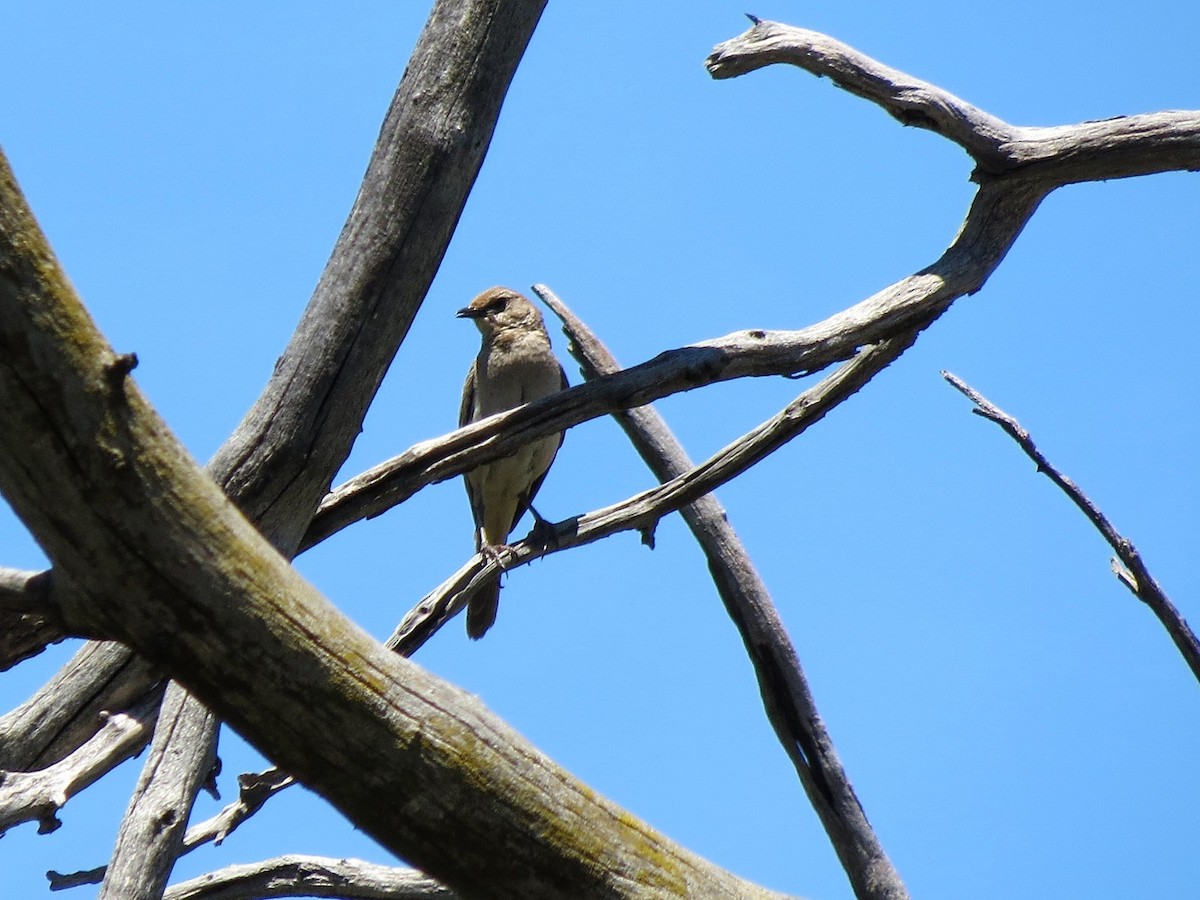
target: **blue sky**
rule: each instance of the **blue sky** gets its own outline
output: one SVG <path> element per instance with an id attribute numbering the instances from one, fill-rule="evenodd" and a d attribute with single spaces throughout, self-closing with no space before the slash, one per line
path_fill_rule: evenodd
<path id="1" fill-rule="evenodd" d="M 1068 188 L 1049 197 L 984 290 L 960 301 L 896 365 L 811 431 L 719 494 L 789 625 L 830 730 L 867 812 L 914 896 L 940 898 L 1185 896 L 1193 893 L 1200 814 L 1200 689 L 1152 616 L 1113 579 L 1101 539 L 996 427 L 980 420 L 937 373 L 949 368 L 1012 413 L 1136 544 L 1182 611 L 1200 620 L 1197 332 L 1199 175 L 1173 174 Z M 548 283 L 626 362 L 745 327 L 796 328 L 821 319 L 933 261 L 956 232 L 971 196 L 969 158 L 940 137 L 901 126 L 873 106 L 793 68 L 713 83 L 701 64 L 713 45 L 744 30 L 743 3 L 550 4 L 512 87 L 488 158 L 436 282 L 369 415 L 343 478 L 452 427 L 477 334 L 452 313 L 488 285 Z M 117 350 L 138 352 L 137 381 L 200 461 L 209 458 L 255 398 L 309 296 L 352 201 L 383 114 L 428 9 L 424 4 L 46 4 L 0 10 L 0 143 L 78 291 Z M 680 842 L 760 884 L 816 898 L 850 898 L 848 885 L 761 710 L 751 671 L 688 532 L 675 517 L 661 524 L 653 553 L 629 533 L 511 574 L 495 631 L 471 645 L 457 622 L 422 649 L 416 661 L 472 691 L 560 763 Z M 1000 16 L 969 5 L 921 0 L 906 5 L 777 3 L 754 14 L 826 32 L 1017 124 L 1042 125 L 1200 105 L 1197 7 L 1179 0 L 1131 8 L 1111 2 L 1008 3 Z M 379 637 L 472 551 L 470 517 L 461 483 L 432 486 L 392 513 L 336 536 L 297 564 L 347 614 Z M 69 803 L 53 836 L 22 825 L 0 841 L 8 897 L 39 896 L 45 869 L 86 869 L 106 861 L 137 762 Z M 182 860 L 176 879 L 289 851 L 390 860 L 314 796 L 293 788 L 225 843 Z M 650 476 L 609 420 L 572 429 L 538 500 L 543 515 L 563 519 L 648 487 Z M 670 398 L 658 406 L 696 459 L 716 449 L 786 404 L 804 385 L 761 378 Z M 0 677 L 0 708 L 18 704 L 69 655 L 62 645 Z M 38 550 L 8 512 L 0 517 L 0 566 L 40 567 Z M 221 787 L 232 798 L 235 774 L 262 762 L 227 731 Z"/>

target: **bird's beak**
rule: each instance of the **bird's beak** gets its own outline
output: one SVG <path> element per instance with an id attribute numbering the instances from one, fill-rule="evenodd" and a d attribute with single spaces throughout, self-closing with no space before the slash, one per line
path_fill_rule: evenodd
<path id="1" fill-rule="evenodd" d="M 456 317 L 474 319 L 482 318 L 485 314 L 485 310 L 469 307 L 461 308 L 455 313 Z"/>

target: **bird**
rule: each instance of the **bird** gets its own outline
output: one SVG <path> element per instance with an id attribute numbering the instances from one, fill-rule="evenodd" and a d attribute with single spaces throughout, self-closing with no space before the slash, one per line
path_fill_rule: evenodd
<path id="1" fill-rule="evenodd" d="M 457 311 L 456 317 L 472 320 L 481 332 L 482 344 L 464 383 L 459 420 L 461 426 L 558 392 L 568 386 L 566 375 L 555 355 L 541 314 L 529 299 L 512 289 L 494 286 L 480 293 L 465 307 Z M 476 551 L 500 562 L 510 534 L 531 504 L 564 440 L 562 431 L 529 442 L 508 456 L 482 465 L 463 475 L 474 521 Z M 494 581 L 483 585 L 468 599 L 466 627 L 469 638 L 480 639 L 495 622 L 499 604 L 500 576 L 498 572 Z"/>

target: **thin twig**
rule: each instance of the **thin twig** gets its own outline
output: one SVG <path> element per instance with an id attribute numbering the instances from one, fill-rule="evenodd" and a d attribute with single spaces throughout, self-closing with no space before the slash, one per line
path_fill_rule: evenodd
<path id="1" fill-rule="evenodd" d="M 1038 470 L 1056 484 L 1097 529 L 1117 555 L 1110 563 L 1114 574 L 1133 594 L 1154 612 L 1174 642 L 1196 678 L 1200 681 L 1200 642 L 1191 628 L 1151 574 L 1131 541 L 1119 533 L 1107 517 L 1073 481 L 1061 473 L 1037 448 L 1030 434 L 1016 419 L 993 404 L 952 373 L 942 371 L 942 377 L 977 405 L 972 412 L 999 425 L 1035 463 Z"/>
<path id="2" fill-rule="evenodd" d="M 184 838 L 184 854 L 198 847 L 209 842 L 219 845 L 240 825 L 258 811 L 271 796 L 296 783 L 294 777 L 274 767 L 257 773 L 244 773 L 238 776 L 239 790 L 238 799 L 228 805 L 213 817 L 189 828 Z"/>

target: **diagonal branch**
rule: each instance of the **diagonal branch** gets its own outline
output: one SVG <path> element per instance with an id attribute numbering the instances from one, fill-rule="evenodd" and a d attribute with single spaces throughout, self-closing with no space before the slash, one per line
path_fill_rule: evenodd
<path id="1" fill-rule="evenodd" d="M 1116 554 L 1112 567 L 1114 574 L 1140 600 L 1154 612 L 1183 656 L 1195 678 L 1200 681 L 1200 642 L 1186 621 L 1153 577 L 1132 542 L 1118 532 L 1111 522 L 1071 479 L 1062 474 L 1037 448 L 1029 432 L 1014 418 L 993 404 L 952 373 L 942 372 L 943 378 L 977 405 L 972 412 L 1000 426 L 1036 465 L 1038 470 L 1056 484 L 1097 529 Z"/>
<path id="2" fill-rule="evenodd" d="M 101 728 L 85 743 L 65 758 L 43 769 L 35 771 L 0 772 L 0 833 L 19 823 L 36 820 L 40 822 L 39 833 L 55 831 L 61 824 L 56 814 L 70 798 L 93 783 L 117 765 L 138 753 L 150 737 L 158 711 L 158 697 L 152 697 L 127 711 L 107 716 Z"/>
<path id="3" fill-rule="evenodd" d="M 304 550 L 356 521 L 376 516 L 407 499 L 426 485 L 454 477 L 483 463 L 505 456 L 528 441 L 613 412 L 640 406 L 668 395 L 735 378 L 812 373 L 852 357 L 860 347 L 905 335 L 929 325 L 958 298 L 978 290 L 1005 255 L 1044 195 L 1041 186 L 1020 183 L 1002 188 L 995 185 L 982 185 L 956 241 L 936 263 L 823 321 L 796 331 L 747 330 L 663 353 L 646 362 L 472 424 L 436 440 L 425 441 L 341 485 L 324 499 L 300 547 Z"/>
<path id="4" fill-rule="evenodd" d="M 651 489 L 645 490 L 619 503 L 554 524 L 549 534 L 537 531 L 511 546 L 503 561 L 505 571 L 550 554 L 590 543 L 623 531 L 638 530 L 650 544 L 659 519 L 682 508 L 747 470 L 822 418 L 830 410 L 850 396 L 912 343 L 916 333 L 909 333 L 907 341 L 900 338 L 863 348 L 856 357 L 801 395 L 772 418 L 725 447 L 704 462 Z M 463 607 L 465 600 L 482 582 L 494 578 L 499 564 L 491 555 L 475 554 L 461 569 L 423 599 L 404 618 L 385 645 L 408 657 Z"/>
<path id="5" fill-rule="evenodd" d="M 707 494 L 680 509 L 706 557 L 717 590 L 744 643 L 757 678 L 767 717 L 796 769 L 806 793 L 819 816 L 859 898 L 899 900 L 909 895 L 868 821 L 822 721 L 794 646 L 766 587 L 715 495 Z M 683 476 L 693 465 L 661 415 L 649 405 L 615 416 L 640 455 L 657 478 L 664 482 Z M 585 378 L 590 379 L 617 371 L 620 365 L 588 327 L 550 289 L 540 285 L 533 288 L 563 323 L 573 356 L 580 362 Z M 881 355 L 871 366 L 876 374 L 908 346 L 900 345 L 889 356 Z"/>
<path id="6" fill-rule="evenodd" d="M 268 799 L 278 792 L 296 783 L 292 776 L 276 768 L 271 768 L 259 773 L 244 773 L 238 776 L 239 797 L 211 818 L 189 828 L 183 839 L 184 853 L 189 852 L 197 847 L 210 842 L 219 844 L 240 825 L 258 811 Z"/>

